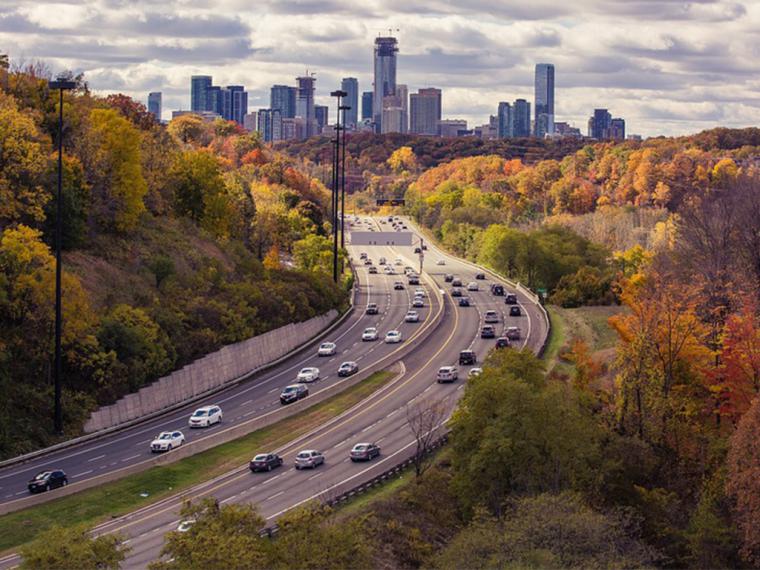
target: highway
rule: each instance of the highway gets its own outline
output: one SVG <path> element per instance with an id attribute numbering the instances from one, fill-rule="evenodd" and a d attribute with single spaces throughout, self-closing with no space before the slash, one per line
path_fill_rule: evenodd
<path id="1" fill-rule="evenodd" d="M 460 349 L 475 350 L 479 366 L 495 340 L 479 338 L 485 310 L 494 309 L 500 314 L 497 337 L 506 326 L 520 326 L 524 337 L 516 344 L 538 351 L 548 331 L 542 313 L 528 298 L 516 291 L 523 315 L 510 318 L 503 297 L 493 296 L 488 289 L 493 279 L 479 280 L 480 290 L 464 292 L 473 302 L 471 307 L 460 307 L 450 295 L 451 285 L 444 282 L 444 274 L 454 274 L 466 284 L 475 280 L 476 268 L 429 245 L 425 253 L 426 307 L 420 310 L 421 323 L 403 323 L 403 316 L 410 307 L 414 286 L 395 291 L 392 282 L 405 279 L 397 274 L 403 265 L 419 266 L 411 247 L 365 246 L 347 245 L 351 258 L 357 262 L 362 251 L 376 262 L 382 255 L 391 263 L 399 256 L 404 264 L 395 267 L 397 275 L 370 275 L 365 265 L 355 264 L 359 279 L 356 314 L 325 340 L 337 342 L 339 355 L 329 359 L 316 357 L 316 346 L 253 381 L 229 390 L 208 402 L 222 404 L 226 423 L 240 420 L 250 413 L 264 413 L 278 404 L 279 388 L 292 382 L 300 366 L 319 366 L 323 379 L 315 385 L 337 381 L 335 370 L 342 360 L 356 360 L 364 369 L 373 363 L 402 370 L 393 381 L 340 416 L 278 450 L 251 450 L 251 454 L 274 451 L 283 456 L 286 465 L 270 473 L 251 474 L 246 465 L 161 502 L 98 526 L 96 533 L 120 532 L 126 536 L 132 549 L 124 568 L 144 568 L 159 556 L 164 534 L 178 526 L 178 510 L 184 499 L 212 495 L 222 502 L 248 502 L 257 504 L 262 514 L 269 520 L 310 499 L 334 496 L 368 479 L 412 455 L 415 440 L 408 426 L 407 407 L 411 402 L 442 401 L 452 411 L 465 386 L 468 366 L 459 366 L 459 382 L 437 385 L 435 375 L 440 366 L 457 364 Z M 118 467 L 119 463 L 149 455 L 148 441 L 160 430 L 183 428 L 194 405 L 159 421 L 151 422 L 77 450 L 72 449 L 37 466 L 16 466 L 18 473 L 0 472 L 5 500 L 12 499 L 31 474 L 44 467 L 61 466 L 75 476 L 79 467 L 94 474 L 99 470 Z M 347 456 L 351 446 L 361 441 L 374 441 L 382 447 L 382 456 L 368 463 L 352 463 Z M 405 341 L 399 345 L 385 345 L 382 341 L 362 343 L 360 335 L 365 326 L 378 326 L 381 335 L 393 327 L 401 331 Z M 293 467 L 294 456 L 302 449 L 317 449 L 325 453 L 326 463 L 314 470 L 296 471 Z M 418 343 L 414 338 L 437 314 L 441 320 L 433 334 Z M 381 307 L 379 316 L 364 315 L 363 306 L 374 301 Z M 188 437 L 208 437 L 214 429 L 195 432 L 183 430 Z M 0 569 L 19 561 L 13 556 L 0 560 Z M 375 220 L 365 220 L 358 229 L 365 229 L 368 224 L 387 230 Z"/>

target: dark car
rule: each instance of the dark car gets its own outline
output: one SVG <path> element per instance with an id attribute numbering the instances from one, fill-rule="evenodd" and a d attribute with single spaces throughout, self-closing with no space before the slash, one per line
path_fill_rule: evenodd
<path id="1" fill-rule="evenodd" d="M 413 285 L 419 285 L 419 278 L 420 277 L 415 274 L 409 274 L 407 278 L 408 282 L 408 284 Z"/>
<path id="2" fill-rule="evenodd" d="M 476 273 L 475 276 L 476 280 L 485 280 L 486 278 L 486 277 L 485 273 L 479 272 L 480 273 Z"/>
<path id="3" fill-rule="evenodd" d="M 28 489 L 30 493 L 35 493 L 48 491 L 52 489 L 62 487 L 68 484 L 68 480 L 64 471 L 60 470 L 53 470 L 51 471 L 44 471 L 37 474 L 28 484 Z"/>
<path id="4" fill-rule="evenodd" d="M 514 305 L 510 307 L 509 315 L 513 317 L 517 317 L 521 316 L 521 310 L 519 306 L 518 305 Z"/>
<path id="5" fill-rule="evenodd" d="M 359 367 L 357 363 L 353 361 L 348 361 L 341 364 L 338 370 L 338 377 L 344 377 L 351 376 L 359 371 Z"/>
<path id="6" fill-rule="evenodd" d="M 450 274 L 446 274 L 444 277 L 444 281 L 448 283 L 452 282 L 454 278 L 454 276 Z"/>
<path id="7" fill-rule="evenodd" d="M 270 471 L 283 465 L 283 459 L 277 454 L 270 453 L 268 454 L 258 454 L 249 462 L 249 467 L 252 472 Z"/>
<path id="8" fill-rule="evenodd" d="M 364 313 L 373 315 L 378 314 L 378 308 L 377 303 L 371 302 L 373 303 L 368 303 L 368 304 Z"/>
<path id="9" fill-rule="evenodd" d="M 462 290 L 459 288 L 453 288 L 451 291 L 451 296 L 454 297 L 462 297 Z"/>
<path id="10" fill-rule="evenodd" d="M 306 397 L 310 394 L 308 388 L 305 384 L 298 384 L 290 385 L 285 387 L 280 394 L 280 401 L 282 405 L 285 405 L 296 401 Z"/>
<path id="11" fill-rule="evenodd" d="M 459 300 L 459 306 L 462 307 L 469 307 L 470 305 L 470 301 L 469 297 L 461 297 Z"/>
<path id="12" fill-rule="evenodd" d="M 506 337 L 500 337 L 496 340 L 495 347 L 498 348 L 509 348 L 510 346 L 510 342 L 508 338 Z"/>
<path id="13" fill-rule="evenodd" d="M 421 248 L 417 247 L 414 248 L 414 253 L 416 254 L 420 254 L 422 252 Z"/>
<path id="14" fill-rule="evenodd" d="M 462 282 L 460 278 L 454 278 L 452 281 L 452 286 L 456 287 L 460 287 L 462 286 Z"/>
<path id="15" fill-rule="evenodd" d="M 364 258 L 364 265 L 372 265 L 373 263 L 371 259 L 369 258 Z"/>
<path id="16" fill-rule="evenodd" d="M 371 274 L 377 274 L 378 272 L 377 268 L 374 266 L 370 266 L 368 269 L 368 273 Z"/>
<path id="17" fill-rule="evenodd" d="M 350 457 L 351 461 L 368 461 L 380 455 L 380 447 L 373 443 L 358 443 L 350 450 Z"/>
<path id="18" fill-rule="evenodd" d="M 513 340 L 519 340 L 521 337 L 521 332 L 519 327 L 508 327 L 506 330 L 505 335 L 508 339 Z"/>
<path id="19" fill-rule="evenodd" d="M 394 290 L 402 290 L 404 289 L 404 285 L 402 282 L 398 281 L 394 282 Z"/>
<path id="20" fill-rule="evenodd" d="M 477 358 L 475 352 L 471 350 L 461 350 L 459 357 L 459 365 L 471 365 L 476 364 Z"/>
<path id="21" fill-rule="evenodd" d="M 423 244 L 421 248 L 421 249 L 426 251 L 428 249 L 427 245 Z"/>
<path id="22" fill-rule="evenodd" d="M 499 284 L 492 284 L 491 287 L 491 293 L 496 296 L 503 296 L 504 294 L 504 289 L 503 285 Z"/>
<path id="23" fill-rule="evenodd" d="M 485 325 L 481 328 L 481 331 L 480 335 L 482 339 L 486 339 L 495 338 L 495 330 L 493 326 L 491 325 Z"/>
<path id="24" fill-rule="evenodd" d="M 505 297 L 505 304 L 512 305 L 518 304 L 517 303 L 517 295 L 513 293 L 508 293 Z"/>

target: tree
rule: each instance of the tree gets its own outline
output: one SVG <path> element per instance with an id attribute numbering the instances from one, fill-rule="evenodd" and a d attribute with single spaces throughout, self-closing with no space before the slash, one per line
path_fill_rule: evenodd
<path id="1" fill-rule="evenodd" d="M 412 148 L 408 146 L 402 146 L 395 150 L 388 159 L 387 162 L 391 169 L 396 173 L 400 173 L 404 171 L 413 172 L 417 170 L 418 166 L 416 157 Z"/>
<path id="2" fill-rule="evenodd" d="M 415 475 L 418 480 L 431 465 L 433 447 L 443 434 L 445 429 L 444 421 L 448 415 L 449 405 L 446 400 L 418 400 L 407 404 L 405 408 L 407 423 L 415 439 L 415 447 L 413 457 L 415 469 Z"/>
<path id="3" fill-rule="evenodd" d="M 211 141 L 210 127 L 198 114 L 187 114 L 173 119 L 169 124 L 167 130 L 178 141 L 186 145 L 203 146 L 207 145 Z"/>
<path id="4" fill-rule="evenodd" d="M 63 159 L 62 190 L 62 204 L 60 213 L 62 220 L 62 248 L 68 250 L 83 246 L 87 233 L 87 226 L 92 200 L 90 189 L 81 163 L 76 157 L 64 155 Z M 53 194 L 50 200 L 45 206 L 45 216 L 44 231 L 47 243 L 54 245 L 57 208 L 57 194 Z M 48 186 L 51 190 L 56 188 L 57 174 L 57 164 L 51 160 L 48 172 Z"/>
<path id="5" fill-rule="evenodd" d="M 296 266 L 300 269 L 311 271 L 317 271 L 332 274 L 332 259 L 333 251 L 331 239 L 327 237 L 312 234 L 300 240 L 293 243 L 293 256 Z"/>
<path id="6" fill-rule="evenodd" d="M 35 540 L 21 547 L 19 552 L 22 558 L 21 568 L 27 570 L 58 570 L 62 568 L 75 568 L 93 570 L 118 570 L 130 549 L 119 535 L 108 534 L 103 536 L 93 537 L 90 529 L 82 524 L 66 528 L 56 526 L 39 534 Z"/>

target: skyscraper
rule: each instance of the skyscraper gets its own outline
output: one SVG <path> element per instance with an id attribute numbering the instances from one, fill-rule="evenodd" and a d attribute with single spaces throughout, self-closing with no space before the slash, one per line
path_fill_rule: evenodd
<path id="1" fill-rule="evenodd" d="M 205 75 L 199 75 L 195 76 L 191 76 L 191 111 L 196 112 L 200 112 L 208 110 L 207 94 L 212 84 L 212 77 Z"/>
<path id="2" fill-rule="evenodd" d="M 507 102 L 501 102 L 498 104 L 497 117 L 497 138 L 509 138 L 513 136 L 514 130 L 512 106 Z"/>
<path id="3" fill-rule="evenodd" d="M 277 141 L 282 139 L 282 119 L 280 109 L 259 109 L 257 116 L 257 130 L 261 135 L 263 142 L 270 142 Z"/>
<path id="4" fill-rule="evenodd" d="M 237 85 L 230 85 L 222 89 L 223 111 L 222 115 L 224 119 L 230 120 L 242 125 L 244 116 L 247 112 L 248 107 L 248 103 L 247 99 L 248 95 L 243 86 Z"/>
<path id="5" fill-rule="evenodd" d="M 206 106 L 205 110 L 216 113 L 221 117 L 223 117 L 224 109 L 224 95 L 221 87 L 210 85 L 206 91 Z"/>
<path id="6" fill-rule="evenodd" d="M 362 111 L 361 116 L 362 120 L 372 119 L 373 115 L 373 92 L 369 91 L 370 92 L 362 92 Z"/>
<path id="7" fill-rule="evenodd" d="M 409 118 L 408 105 L 408 86 L 403 84 L 398 84 L 396 88 L 396 95 L 398 98 L 402 112 L 401 121 L 401 133 L 407 133 L 408 131 Z"/>
<path id="8" fill-rule="evenodd" d="M 373 116 L 376 132 L 382 132 L 382 122 L 384 99 L 387 96 L 391 96 L 396 94 L 396 53 L 398 52 L 397 41 L 395 37 L 378 37 L 375 39 L 374 54 L 374 75 Z"/>
<path id="9" fill-rule="evenodd" d="M 612 118 L 610 122 L 610 126 L 608 136 L 609 139 L 616 140 L 625 140 L 626 137 L 625 132 L 625 120 L 621 118 Z"/>
<path id="10" fill-rule="evenodd" d="M 512 136 L 517 137 L 529 137 L 531 133 L 530 124 L 530 119 L 531 115 L 530 110 L 530 103 L 524 99 L 517 99 L 514 104 L 512 111 L 512 117 L 513 132 Z"/>
<path id="11" fill-rule="evenodd" d="M 599 140 L 604 140 L 608 138 L 612 118 L 607 109 L 595 109 L 594 113 L 589 122 L 590 129 L 589 135 L 593 138 Z"/>
<path id="12" fill-rule="evenodd" d="M 547 134 L 553 134 L 554 130 L 554 84 L 555 70 L 553 64 L 543 63 L 535 65 L 535 120 L 534 133 L 536 137 L 543 138 Z"/>
<path id="13" fill-rule="evenodd" d="M 343 103 L 351 108 L 345 112 L 345 119 L 346 125 L 349 130 L 355 130 L 358 123 L 359 112 L 358 105 L 359 104 L 358 97 L 358 80 L 355 78 L 349 77 L 351 78 L 344 78 L 341 83 L 341 90 L 347 93 Z"/>
<path id="14" fill-rule="evenodd" d="M 276 109 L 280 110 L 282 118 L 294 118 L 296 114 L 296 94 L 297 90 L 295 87 L 284 85 L 272 85 L 270 93 L 270 107 L 272 110 Z"/>
<path id="15" fill-rule="evenodd" d="M 402 133 L 404 127 L 403 123 L 404 113 L 400 97 L 397 95 L 386 95 L 383 100 L 383 109 L 381 127 L 381 133 Z"/>
<path id="16" fill-rule="evenodd" d="M 318 133 L 321 133 L 323 127 L 327 126 L 329 121 L 329 107 L 322 105 L 315 105 L 315 116 L 317 124 Z"/>
<path id="17" fill-rule="evenodd" d="M 157 121 L 161 121 L 162 109 L 162 92 L 150 92 L 148 96 L 148 112 L 154 115 L 154 116 Z"/>
<path id="18" fill-rule="evenodd" d="M 311 74 L 295 78 L 297 82 L 296 116 L 304 120 L 304 126 L 303 135 L 305 139 L 316 134 L 317 128 L 314 104 L 315 78 Z"/>
<path id="19" fill-rule="evenodd" d="M 438 129 L 438 123 L 441 119 L 441 90 L 436 88 L 419 89 L 418 93 L 410 95 L 410 125 L 409 132 L 418 134 L 433 135 L 439 134 Z"/>

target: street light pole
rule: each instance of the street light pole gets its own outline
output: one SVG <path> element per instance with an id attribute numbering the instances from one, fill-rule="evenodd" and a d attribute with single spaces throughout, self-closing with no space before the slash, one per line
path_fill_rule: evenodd
<path id="1" fill-rule="evenodd" d="M 346 122 L 345 117 L 346 111 L 351 109 L 351 106 L 339 106 L 339 110 L 343 112 L 342 119 L 342 150 L 341 173 L 341 216 L 340 214 L 341 221 L 340 225 L 341 233 L 341 249 L 345 248 L 345 233 L 344 228 L 345 206 L 345 179 L 346 157 Z"/>
<path id="2" fill-rule="evenodd" d="M 59 435 L 63 435 L 62 398 L 62 351 L 61 347 L 62 331 L 62 293 L 61 288 L 62 266 L 62 156 L 63 130 L 63 91 L 76 88 L 76 83 L 65 77 L 60 77 L 53 81 L 49 81 L 49 89 L 59 89 L 58 154 L 58 167 L 56 205 L 55 251 L 56 257 L 55 292 L 55 345 L 54 368 L 54 432 Z"/>
<path id="3" fill-rule="evenodd" d="M 330 93 L 331 96 L 336 97 L 337 102 L 336 125 L 335 152 L 333 164 L 333 192 L 332 196 L 333 210 L 333 276 L 334 282 L 338 283 L 338 223 L 339 217 L 338 213 L 339 203 L 339 197 L 338 192 L 340 151 L 339 147 L 340 143 L 340 128 L 341 130 L 340 117 L 341 99 L 347 95 L 347 91 L 337 90 Z"/>

